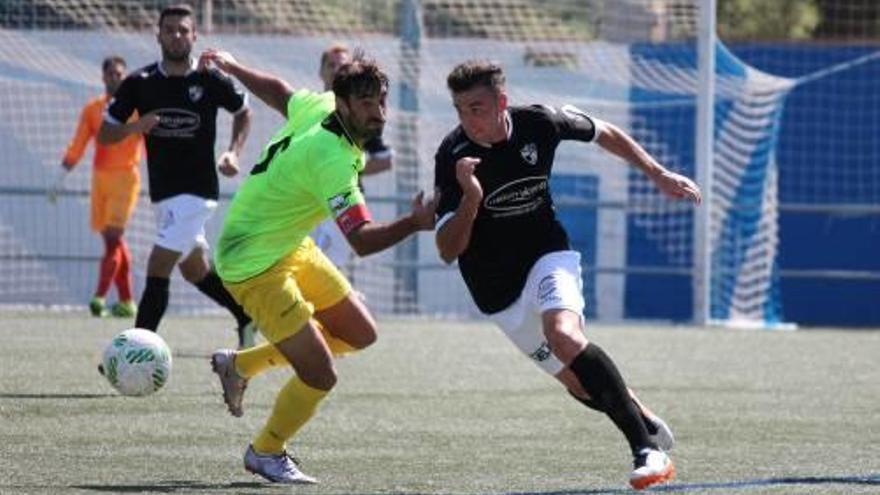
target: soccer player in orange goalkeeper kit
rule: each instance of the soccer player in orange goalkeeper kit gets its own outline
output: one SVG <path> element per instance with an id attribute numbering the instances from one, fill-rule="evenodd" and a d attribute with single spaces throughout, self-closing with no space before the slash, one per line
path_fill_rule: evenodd
<path id="1" fill-rule="evenodd" d="M 117 143 L 106 145 L 95 142 L 94 165 L 91 192 L 91 227 L 102 236 L 106 248 L 100 262 L 98 285 L 88 307 L 94 316 L 100 317 L 108 315 L 105 299 L 112 283 L 118 290 L 118 301 L 108 310 L 111 315 L 122 317 L 134 317 L 137 309 L 132 296 L 131 255 L 123 236 L 126 225 L 135 207 L 140 187 L 139 166 L 143 141 L 141 134 L 134 134 Z M 102 63 L 103 80 L 105 87 L 105 93 L 92 99 L 83 107 L 75 135 L 67 148 L 61 163 L 62 171 L 59 179 L 49 193 L 49 200 L 55 202 L 64 177 L 73 169 L 83 156 L 89 142 L 95 138 L 103 120 L 103 115 L 108 102 L 118 88 L 126 73 L 126 61 L 118 56 L 108 56 Z"/>

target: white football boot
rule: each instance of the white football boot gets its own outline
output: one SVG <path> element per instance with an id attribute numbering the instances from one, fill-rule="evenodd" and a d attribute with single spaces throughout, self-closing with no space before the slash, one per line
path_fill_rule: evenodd
<path id="1" fill-rule="evenodd" d="M 220 377 L 224 400 L 230 413 L 237 418 L 243 416 L 243 397 L 247 384 L 247 379 L 239 375 L 234 365 L 236 351 L 229 349 L 221 349 L 213 353 L 211 360 L 213 371 Z"/>
<path id="2" fill-rule="evenodd" d="M 630 485 L 637 490 L 641 490 L 653 485 L 670 480 L 675 477 L 675 468 L 671 460 L 666 453 L 660 450 L 649 448 L 644 448 L 634 458 L 634 469 L 630 476 Z"/>
<path id="3" fill-rule="evenodd" d="M 247 471 L 260 476 L 274 483 L 291 484 L 317 484 L 316 479 L 301 472 L 297 465 L 299 463 L 285 452 L 278 454 L 274 454 L 262 455 L 255 452 L 252 446 L 249 446 L 244 457 L 244 466 Z"/>

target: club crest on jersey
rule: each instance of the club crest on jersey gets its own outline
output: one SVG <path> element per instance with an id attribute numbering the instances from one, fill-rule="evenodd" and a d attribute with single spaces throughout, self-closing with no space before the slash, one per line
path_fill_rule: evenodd
<path id="1" fill-rule="evenodd" d="M 202 86 L 195 85 L 188 88 L 188 93 L 189 97 L 192 102 L 197 102 L 203 97 L 204 90 Z"/>
<path id="2" fill-rule="evenodd" d="M 524 160 L 530 164 L 534 166 L 537 162 L 538 156 L 537 146 L 533 143 L 527 143 L 520 151 L 521 155 Z"/>
<path id="3" fill-rule="evenodd" d="M 336 195 L 330 198 L 328 202 L 330 207 L 333 212 L 337 215 L 344 210 L 350 205 L 349 201 L 352 194 L 350 191 L 348 191 Z"/>

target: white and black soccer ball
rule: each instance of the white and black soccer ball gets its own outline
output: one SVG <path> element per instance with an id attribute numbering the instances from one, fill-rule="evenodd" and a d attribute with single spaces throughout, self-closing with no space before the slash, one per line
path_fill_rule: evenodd
<path id="1" fill-rule="evenodd" d="M 158 391 L 169 381 L 172 367 L 172 359 L 170 350 L 165 341 L 157 333 L 143 329 L 134 328 L 123 331 L 116 335 L 104 349 L 102 361 L 103 373 L 110 384 L 124 396 L 146 396 Z"/>

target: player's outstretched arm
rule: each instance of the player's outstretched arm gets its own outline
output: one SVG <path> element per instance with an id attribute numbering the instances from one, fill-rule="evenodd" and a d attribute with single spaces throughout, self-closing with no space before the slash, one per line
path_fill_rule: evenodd
<path id="1" fill-rule="evenodd" d="M 436 243 L 440 257 L 447 264 L 452 263 L 469 245 L 473 224 L 478 212 L 483 195 L 482 187 L 474 174 L 475 167 L 480 163 L 480 159 L 469 157 L 463 157 L 456 162 L 456 179 L 462 190 L 462 198 L 452 217 L 441 226 L 436 235 Z"/>
<path id="2" fill-rule="evenodd" d="M 203 69 L 212 64 L 222 71 L 238 79 L 247 89 L 270 107 L 277 111 L 287 118 L 287 104 L 294 91 L 285 81 L 271 74 L 247 67 L 238 62 L 230 53 L 211 48 L 204 51 L 199 57 L 199 68 Z"/>
<path id="3" fill-rule="evenodd" d="M 368 222 L 364 223 L 346 235 L 348 241 L 358 256 L 366 256 L 381 251 L 398 243 L 410 235 L 421 230 L 433 230 L 434 226 L 436 209 L 439 199 L 438 195 L 426 200 L 424 191 L 421 191 L 413 197 L 411 212 L 391 222 Z"/>
<path id="4" fill-rule="evenodd" d="M 687 199 L 699 204 L 702 198 L 699 187 L 690 179 L 684 176 L 668 170 L 653 158 L 648 152 L 623 130 L 616 126 L 607 122 L 602 125 L 600 132 L 595 141 L 604 149 L 636 166 L 651 179 L 660 190 L 669 197 Z"/>

